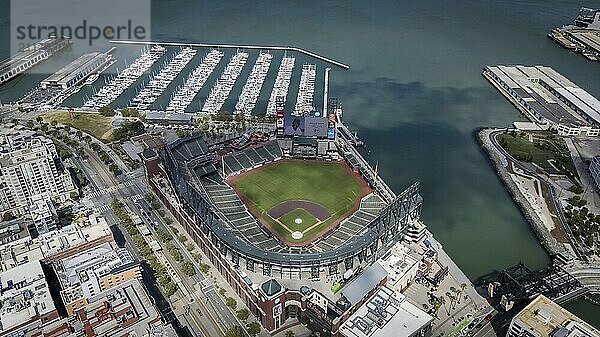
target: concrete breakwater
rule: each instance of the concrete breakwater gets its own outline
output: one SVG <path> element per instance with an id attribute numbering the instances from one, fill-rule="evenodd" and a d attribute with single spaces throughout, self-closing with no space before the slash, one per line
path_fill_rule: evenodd
<path id="1" fill-rule="evenodd" d="M 530 224 L 532 229 L 549 255 L 563 254 L 567 252 L 564 246 L 557 241 L 546 227 L 543 222 L 536 214 L 533 208 L 522 194 L 507 170 L 509 162 L 504 153 L 502 153 L 490 139 L 491 133 L 498 130 L 481 128 L 475 130 L 478 142 L 488 155 L 490 161 L 501 180 L 514 201 L 519 207 L 523 215 Z"/>

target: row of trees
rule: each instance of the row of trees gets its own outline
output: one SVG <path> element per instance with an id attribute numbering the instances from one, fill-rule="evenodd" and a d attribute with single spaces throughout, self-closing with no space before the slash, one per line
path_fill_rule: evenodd
<path id="1" fill-rule="evenodd" d="M 150 265 L 160 286 L 163 288 L 166 296 L 171 296 L 177 291 L 177 285 L 171 278 L 163 265 L 158 261 L 151 248 L 144 239 L 131 218 L 124 208 L 123 204 L 119 200 L 114 199 L 111 204 L 113 211 L 119 220 L 121 224 L 132 238 L 133 242 L 140 254 Z"/>
<path id="2" fill-rule="evenodd" d="M 186 261 L 177 247 L 172 242 L 174 237 L 169 232 L 159 229 L 157 232 L 158 239 L 164 244 L 165 249 L 173 258 L 176 262 L 180 263 L 180 267 L 182 271 L 186 276 L 191 277 L 196 274 L 196 270 L 190 261 Z M 180 235 L 178 230 L 174 227 L 169 225 L 174 221 L 167 217 L 161 205 L 153 194 L 147 193 L 145 196 L 146 201 L 150 204 L 152 209 L 156 210 L 178 239 L 178 241 L 183 243 L 188 239 L 184 235 Z M 186 247 L 190 252 L 194 249 L 193 244 Z M 184 241 L 181 237 L 185 238 Z"/>

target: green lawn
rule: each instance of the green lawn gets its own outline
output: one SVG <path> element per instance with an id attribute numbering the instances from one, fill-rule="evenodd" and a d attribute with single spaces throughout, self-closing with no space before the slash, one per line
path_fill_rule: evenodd
<path id="1" fill-rule="evenodd" d="M 301 232 L 310 227 L 318 222 L 318 219 L 317 219 L 304 209 L 295 209 L 284 215 L 278 220 L 285 225 L 290 229 L 294 231 L 299 231 Z M 302 224 L 296 224 L 295 221 L 297 219 L 302 219 Z"/>
<path id="2" fill-rule="evenodd" d="M 96 113 L 92 113 L 74 112 L 73 114 L 74 118 L 71 118 L 69 112 L 63 111 L 59 111 L 41 115 L 45 122 L 50 122 L 55 121 L 60 124 L 69 125 L 74 128 L 79 129 L 94 136 L 99 139 L 110 139 L 111 133 L 113 128 L 111 124 L 112 118 L 103 116 Z"/>
<path id="3" fill-rule="evenodd" d="M 352 208 L 354 203 L 361 194 L 362 188 L 358 177 L 346 172 L 340 163 L 290 160 L 282 160 L 233 180 L 233 184 L 250 203 L 250 207 L 255 208 L 269 223 L 273 229 L 286 239 L 293 240 L 288 232 L 267 215 L 267 211 L 284 201 L 299 200 L 305 200 L 317 203 L 328 209 L 332 216 L 315 228 L 304 235 L 303 241 L 308 240 Z"/>
<path id="4" fill-rule="evenodd" d="M 532 162 L 545 169 L 553 171 L 553 167 L 549 164 L 548 160 L 555 160 L 557 164 L 555 164 L 563 173 L 575 179 L 579 178 L 563 138 L 553 136 L 550 134 L 539 134 L 532 133 L 534 142 L 530 142 L 527 135 L 511 134 L 498 134 L 497 139 L 503 148 L 517 160 L 528 162 Z"/>

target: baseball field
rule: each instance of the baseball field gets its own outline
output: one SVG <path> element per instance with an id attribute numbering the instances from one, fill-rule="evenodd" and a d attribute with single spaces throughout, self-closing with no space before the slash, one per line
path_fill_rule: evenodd
<path id="1" fill-rule="evenodd" d="M 276 235 L 284 241 L 292 245 L 302 245 L 314 240 L 356 209 L 359 205 L 361 198 L 371 191 L 366 183 L 343 162 L 332 162 L 293 160 L 281 160 L 231 178 L 229 182 L 235 189 L 252 213 Z"/>

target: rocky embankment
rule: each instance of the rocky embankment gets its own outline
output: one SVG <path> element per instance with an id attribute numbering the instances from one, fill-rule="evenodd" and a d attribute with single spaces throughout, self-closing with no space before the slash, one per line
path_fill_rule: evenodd
<path id="1" fill-rule="evenodd" d="M 558 243 L 544 224 L 542 220 L 538 217 L 530 204 L 522 194 L 507 170 L 509 162 L 505 155 L 500 151 L 490 139 L 490 134 L 496 129 L 479 129 L 475 131 L 479 143 L 487 154 L 498 175 L 501 179 L 504 185 L 511 195 L 514 201 L 518 204 L 523 215 L 527 219 L 542 245 L 550 255 L 553 255 L 567 252 L 562 244 Z"/>

